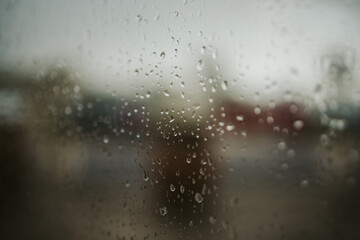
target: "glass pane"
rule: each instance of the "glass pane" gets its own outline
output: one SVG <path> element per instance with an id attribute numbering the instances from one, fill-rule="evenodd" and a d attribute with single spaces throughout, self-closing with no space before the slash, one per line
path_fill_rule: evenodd
<path id="1" fill-rule="evenodd" d="M 172 1 L 122 1 L 118 0 L 86 1 L 0 0 L 0 220 L 0 239 L 360 239 L 359 143 L 360 123 L 360 4 L 357 0 L 255 1 L 202 1 L 194 0 Z"/>

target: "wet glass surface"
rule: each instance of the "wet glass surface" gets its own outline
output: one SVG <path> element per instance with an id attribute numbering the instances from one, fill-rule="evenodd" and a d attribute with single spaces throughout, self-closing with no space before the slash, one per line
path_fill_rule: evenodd
<path id="1" fill-rule="evenodd" d="M 359 142 L 360 124 L 360 5 L 358 1 L 278 1 L 199 1 L 195 0 L 173 1 L 77 1 L 3 0 L 0 4 L 0 239 L 255 239 L 360 239 Z"/>

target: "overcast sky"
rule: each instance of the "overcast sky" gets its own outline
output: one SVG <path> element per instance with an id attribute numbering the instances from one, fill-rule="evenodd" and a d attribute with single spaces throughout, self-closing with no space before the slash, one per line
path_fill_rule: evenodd
<path id="1" fill-rule="evenodd" d="M 166 87 L 172 81 L 177 88 L 176 81 L 184 81 L 187 86 L 198 86 L 198 80 L 193 80 L 198 71 L 197 67 L 199 59 L 205 62 L 204 70 L 213 71 L 216 63 L 219 67 L 219 74 L 231 84 L 233 93 L 247 88 L 250 92 L 261 91 L 271 91 L 271 87 L 287 89 L 295 91 L 300 89 L 305 94 L 310 94 L 316 83 L 320 81 L 319 58 L 334 51 L 347 52 L 358 58 L 360 49 L 360 4 L 355 1 L 332 1 L 328 0 L 308 1 L 267 1 L 263 0 L 251 1 L 190 1 L 169 1 L 165 0 L 149 1 L 103 1 L 67 0 L 63 1 L 51 0 L 16 0 L 12 1 L 0 1 L 0 69 L 31 69 L 35 61 L 45 64 L 53 59 L 63 59 L 72 63 L 79 71 L 91 88 L 104 89 L 107 85 L 121 92 L 130 92 L 122 86 L 125 84 L 135 91 L 138 86 L 155 87 L 158 81 Z M 356 61 L 355 72 L 359 69 Z"/>

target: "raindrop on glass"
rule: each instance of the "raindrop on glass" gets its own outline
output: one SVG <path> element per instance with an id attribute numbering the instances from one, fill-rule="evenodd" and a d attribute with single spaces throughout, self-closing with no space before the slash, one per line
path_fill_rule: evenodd
<path id="1" fill-rule="evenodd" d="M 203 202 L 204 198 L 203 197 L 200 193 L 196 193 L 195 196 L 195 200 L 198 204 L 199 203 Z"/>
<path id="2" fill-rule="evenodd" d="M 298 131 L 302 129 L 304 125 L 304 122 L 301 120 L 297 120 L 295 121 L 294 121 L 293 126 L 297 131 L 298 129 Z"/>
<path id="3" fill-rule="evenodd" d="M 286 146 L 286 143 L 283 141 L 282 141 L 278 143 L 278 149 L 281 151 L 285 150 Z"/>
<path id="4" fill-rule="evenodd" d="M 163 60 L 164 59 L 166 55 L 165 56 L 165 52 L 161 52 L 160 56 Z"/>
<path id="5" fill-rule="evenodd" d="M 70 115 L 72 112 L 72 108 L 68 106 L 64 109 L 66 110 L 64 111 L 66 115 Z"/>
<path id="6" fill-rule="evenodd" d="M 148 173 L 144 170 L 143 175 L 144 182 L 145 180 L 147 182 L 149 179 Z"/>
<path id="7" fill-rule="evenodd" d="M 244 120 L 244 116 L 242 115 L 238 115 L 237 117 L 236 115 L 236 120 L 239 121 L 243 121 Z"/>
<path id="8" fill-rule="evenodd" d="M 309 181 L 305 179 L 306 180 L 302 180 L 300 184 L 301 187 L 304 188 L 308 187 L 309 185 Z"/>
<path id="9" fill-rule="evenodd" d="M 281 170 L 285 171 L 288 170 L 288 164 L 287 163 L 283 163 L 281 166 Z"/>
<path id="10" fill-rule="evenodd" d="M 235 129 L 235 126 L 231 124 L 228 124 L 226 127 L 227 132 L 228 131 L 231 131 Z"/>
<path id="11" fill-rule="evenodd" d="M 209 222 L 213 225 L 217 224 L 216 223 L 216 218 L 212 216 L 209 217 Z"/>
<path id="12" fill-rule="evenodd" d="M 180 185 L 180 192 L 183 193 L 185 192 L 185 187 L 182 185 Z"/>
<path id="13" fill-rule="evenodd" d="M 199 60 L 197 64 L 197 70 L 201 71 L 204 67 L 204 64 L 202 60 Z"/>
<path id="14" fill-rule="evenodd" d="M 164 216 L 168 213 L 167 208 L 168 207 L 164 207 L 160 208 L 160 215 L 163 216 Z"/>
<path id="15" fill-rule="evenodd" d="M 222 82 L 221 85 L 222 89 L 225 91 L 227 91 L 228 87 L 228 83 L 226 80 Z"/>

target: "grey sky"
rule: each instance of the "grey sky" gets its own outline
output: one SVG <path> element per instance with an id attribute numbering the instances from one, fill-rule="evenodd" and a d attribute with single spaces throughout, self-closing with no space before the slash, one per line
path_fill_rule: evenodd
<path id="1" fill-rule="evenodd" d="M 250 91 L 264 91 L 264 87 L 274 81 L 282 88 L 299 89 L 304 93 L 310 93 L 316 83 L 320 81 L 316 65 L 317 59 L 333 49 L 349 49 L 358 57 L 360 42 L 360 7 L 356 1 L 264 1 L 168 1 L 164 0 L 152 1 L 69 1 L 49 1 L 41 0 L 15 1 L 1 1 L 0 20 L 0 68 L 24 70 L 32 68 L 34 60 L 44 64 L 54 58 L 67 60 L 76 66 L 83 77 L 94 88 L 105 89 L 107 85 L 122 92 L 124 84 L 135 90 L 138 85 L 151 86 L 159 82 L 165 85 L 173 81 L 175 73 L 189 86 L 197 85 L 198 81 L 192 80 L 197 73 L 196 63 L 207 55 L 201 55 L 201 47 L 205 46 L 210 56 L 215 56 L 223 78 L 230 81 L 238 79 L 233 89 L 240 89 L 245 85 Z M 152 70 L 153 74 L 145 81 L 144 76 Z M 359 72 L 358 61 L 354 72 Z M 160 56 L 162 52 L 166 53 L 164 59 Z"/>

